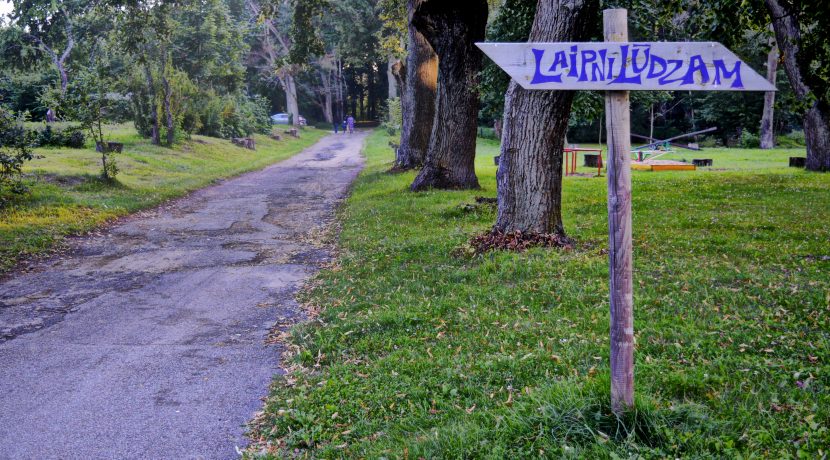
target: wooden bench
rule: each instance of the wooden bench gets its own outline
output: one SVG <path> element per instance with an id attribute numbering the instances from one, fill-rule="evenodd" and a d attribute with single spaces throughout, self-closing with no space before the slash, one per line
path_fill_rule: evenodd
<path id="1" fill-rule="evenodd" d="M 789 157 L 789 166 L 792 167 L 804 168 L 806 165 L 806 157 Z"/>
<path id="2" fill-rule="evenodd" d="M 710 167 L 714 164 L 712 159 L 693 159 L 692 161 L 693 165 L 697 166 L 698 167 Z"/>

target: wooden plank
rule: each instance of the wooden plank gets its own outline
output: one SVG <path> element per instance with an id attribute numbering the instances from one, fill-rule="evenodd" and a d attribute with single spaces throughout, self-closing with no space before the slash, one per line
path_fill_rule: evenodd
<path id="1" fill-rule="evenodd" d="M 610 356 L 611 378 L 611 405 L 614 412 L 618 414 L 634 406 L 634 357 L 632 254 L 632 240 L 630 150 L 630 114 L 629 93 L 625 91 L 607 91 L 605 98 L 608 153 L 609 160 L 607 164 L 610 285 Z M 626 42 L 628 38 L 627 13 L 626 9 L 610 9 L 604 11 L 604 34 L 606 42 Z"/>
<path id="2" fill-rule="evenodd" d="M 568 90 L 680 90 L 703 91 L 776 91 L 775 87 L 724 46 L 716 42 L 629 42 L 618 43 L 598 42 L 568 43 L 477 43 L 480 49 L 525 89 Z"/>

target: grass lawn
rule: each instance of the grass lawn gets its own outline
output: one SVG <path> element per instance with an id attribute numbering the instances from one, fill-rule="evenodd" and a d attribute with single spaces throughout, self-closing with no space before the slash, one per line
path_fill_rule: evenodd
<path id="1" fill-rule="evenodd" d="M 124 153 L 114 155 L 120 172 L 115 185 L 106 184 L 98 179 L 100 172 L 100 158 L 89 141 L 86 149 L 50 148 L 35 149 L 42 158 L 29 162 L 24 170 L 32 193 L 19 198 L 0 210 L 0 274 L 12 268 L 17 261 L 50 252 L 64 236 L 85 232 L 113 218 L 161 203 L 166 200 L 208 185 L 216 180 L 260 168 L 295 154 L 324 135 L 324 131 L 309 128 L 302 132 L 301 138 L 275 141 L 265 136 L 256 135 L 257 150 L 253 151 L 234 146 L 229 141 L 197 135 L 172 149 L 152 145 L 137 134 L 131 125 L 107 126 L 109 140 L 124 143 Z"/>
<path id="2" fill-rule="evenodd" d="M 471 236 L 489 229 L 496 217 L 492 205 L 475 205 L 474 196 L 495 196 L 494 141 L 480 141 L 477 165 L 482 191 L 407 193 L 413 174 L 386 175 L 392 159 L 386 134 L 376 130 L 367 143 L 368 164 L 341 213 L 342 229 L 338 264 L 322 272 L 302 300 L 323 310 L 316 319 L 295 328 L 289 336 L 294 353 L 287 376 L 278 379 L 252 435 L 262 443 L 250 456 L 334 458 L 560 458 L 791 457 L 822 458 L 830 448 L 830 176 L 787 168 L 787 158 L 804 150 L 709 149 L 693 157 L 713 158 L 715 170 L 688 172 L 634 172 L 635 309 L 637 410 L 618 421 L 609 410 L 606 179 L 573 176 L 564 180 L 564 214 L 568 233 L 578 241 L 570 251 L 535 249 L 521 254 L 498 252 L 473 257 L 465 247 Z"/>

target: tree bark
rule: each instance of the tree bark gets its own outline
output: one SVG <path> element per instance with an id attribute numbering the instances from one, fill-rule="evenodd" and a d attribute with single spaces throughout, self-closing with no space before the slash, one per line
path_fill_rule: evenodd
<path id="1" fill-rule="evenodd" d="M 498 215 L 494 230 L 499 232 L 548 233 L 565 234 L 561 214 L 563 150 L 574 91 L 528 91 L 511 81 L 505 99 L 504 126 L 497 179 L 498 195 Z M 597 0 L 539 0 L 529 40 L 539 42 L 564 42 L 585 40 L 597 20 L 598 4 Z"/>
<path id="2" fill-rule="evenodd" d="M 388 57 L 387 68 L 388 90 L 388 99 L 398 98 L 399 92 L 398 83 L 394 73 L 394 67 L 398 60 L 398 59 L 391 55 Z"/>
<path id="3" fill-rule="evenodd" d="M 149 62 L 144 64 L 145 76 L 148 92 L 148 96 L 150 103 L 150 109 L 152 122 L 151 135 L 151 143 L 154 145 L 160 145 L 160 130 L 155 85 Z"/>
<path id="4" fill-rule="evenodd" d="M 167 74 L 167 64 L 166 66 L 167 55 L 166 51 L 162 53 L 163 59 L 161 67 L 161 73 L 162 85 L 164 90 L 163 103 L 166 119 L 166 126 L 167 130 L 166 135 L 166 142 L 168 147 L 172 147 L 175 139 L 175 128 L 173 118 L 171 105 L 172 95 L 172 89 Z"/>
<path id="5" fill-rule="evenodd" d="M 423 165 L 429 145 L 435 114 L 435 101 L 438 73 L 438 58 L 428 41 L 415 27 L 411 21 L 416 6 L 422 0 L 409 0 L 407 6 L 410 21 L 408 28 L 409 36 L 405 83 L 402 93 L 402 130 L 400 146 L 396 155 L 395 169 L 413 169 Z"/>
<path id="6" fill-rule="evenodd" d="M 287 112 L 292 115 L 292 125 L 299 126 L 299 114 L 296 83 L 293 76 L 290 72 L 284 70 L 281 79 L 282 85 L 286 95 Z"/>
<path id="7" fill-rule="evenodd" d="M 323 111 L 325 121 L 330 124 L 334 122 L 332 106 L 333 102 L 331 74 L 331 70 L 327 69 L 320 69 L 320 76 L 323 87 L 324 104 Z"/>
<path id="8" fill-rule="evenodd" d="M 483 55 L 474 43 L 484 40 L 488 11 L 487 0 L 461 0 L 450 2 L 443 0 L 424 0 L 417 3 L 411 22 L 424 36 L 435 51 L 439 58 L 435 116 L 424 166 L 412 184 L 411 190 L 416 191 L 432 188 L 449 189 L 471 189 L 480 187 L 474 169 L 479 101 L 478 87 Z"/>
<path id="9" fill-rule="evenodd" d="M 763 112 L 760 128 L 760 149 L 773 149 L 775 144 L 774 127 L 774 112 L 775 92 L 771 91 L 765 93 Z M 767 79 L 772 85 L 776 84 L 777 67 L 779 55 L 777 46 L 771 42 L 772 46 L 767 57 Z"/>
<path id="10" fill-rule="evenodd" d="M 776 0 L 764 0 L 771 15 L 777 43 L 783 57 L 783 63 L 789 80 L 795 94 L 801 101 L 807 101 L 810 105 L 803 115 L 803 124 L 807 146 L 806 169 L 816 171 L 830 171 L 830 108 L 827 103 L 816 96 L 805 82 L 799 62 L 801 41 L 800 34 L 800 27 L 796 15 L 783 6 Z"/>

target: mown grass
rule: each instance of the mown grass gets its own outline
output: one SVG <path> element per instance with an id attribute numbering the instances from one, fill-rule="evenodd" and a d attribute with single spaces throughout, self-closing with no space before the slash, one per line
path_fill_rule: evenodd
<path id="1" fill-rule="evenodd" d="M 65 236 L 88 231 L 111 219 L 152 206 L 210 184 L 216 180 L 260 168 L 293 155 L 318 140 L 326 132 L 313 129 L 304 130 L 300 139 L 273 140 L 266 136 L 255 135 L 257 150 L 253 151 L 235 146 L 228 141 L 209 137 L 197 136 L 172 148 L 154 146 L 137 134 L 131 125 L 115 125 L 107 127 L 108 140 L 124 143 L 124 153 L 114 155 L 120 172 L 114 185 L 100 181 L 100 157 L 89 144 L 85 149 L 53 148 L 38 148 L 35 152 L 42 157 L 27 164 L 24 171 L 31 193 L 20 197 L 0 209 L 0 274 L 8 271 L 18 262 L 51 251 Z"/>
<path id="2" fill-rule="evenodd" d="M 491 206 L 474 204 L 475 195 L 495 196 L 494 142 L 480 141 L 477 165 L 482 191 L 407 193 L 413 174 L 386 175 L 392 159 L 385 133 L 371 135 L 366 150 L 368 164 L 341 213 L 342 228 L 338 265 L 322 272 L 303 300 L 325 309 L 317 319 L 295 328 L 290 337 L 297 350 L 288 377 L 278 379 L 251 436 L 260 442 L 249 456 L 321 458 L 611 458 L 640 456 L 648 458 L 822 457 L 830 444 L 830 383 L 828 359 L 830 299 L 830 176 L 786 168 L 786 157 L 800 151 L 707 150 L 720 168 L 741 170 L 681 172 L 634 172 L 636 379 L 636 410 L 619 421 L 609 409 L 606 180 L 579 176 L 564 179 L 564 214 L 568 233 L 579 242 L 569 251 L 534 249 L 522 254 L 499 252 L 476 256 L 464 255 L 468 238 L 492 226 L 496 212 Z"/>

